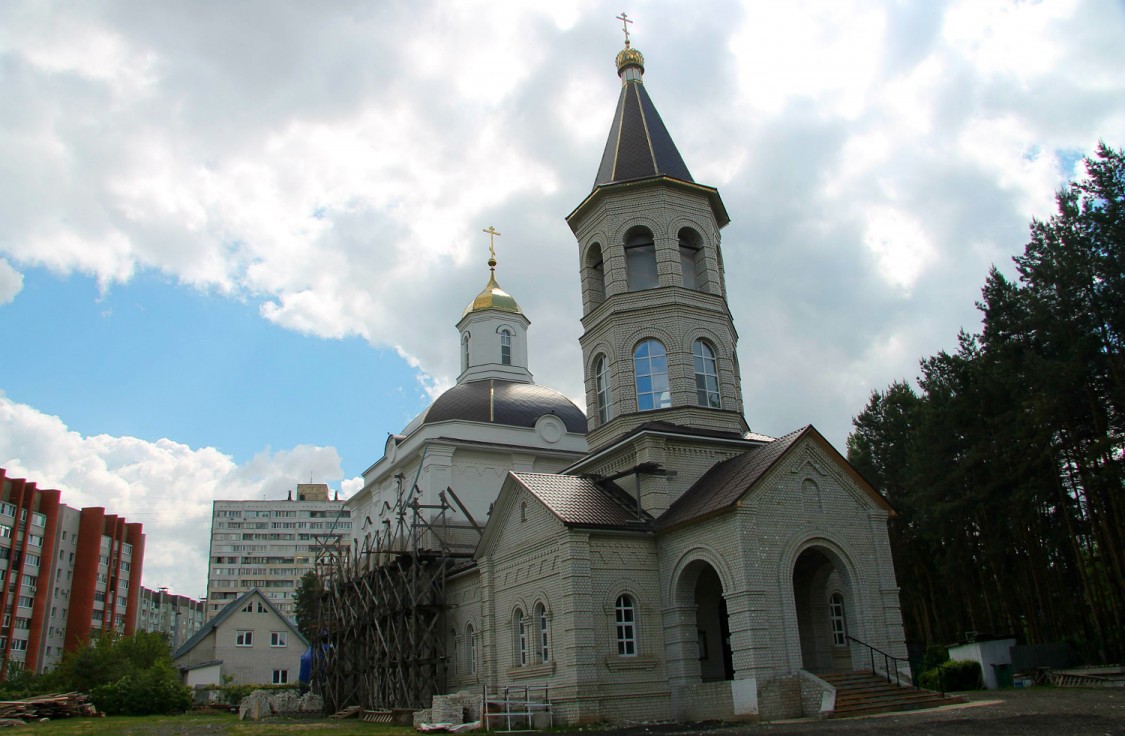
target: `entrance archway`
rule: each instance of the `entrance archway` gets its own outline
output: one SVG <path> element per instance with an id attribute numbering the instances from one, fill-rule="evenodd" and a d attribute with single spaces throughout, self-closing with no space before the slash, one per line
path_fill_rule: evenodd
<path id="1" fill-rule="evenodd" d="M 678 597 L 683 603 L 694 607 L 694 626 L 696 636 L 699 680 L 703 682 L 734 680 L 734 671 L 729 620 L 721 577 L 707 561 L 695 560 L 684 567 L 677 587 Z"/>
<path id="2" fill-rule="evenodd" d="M 852 669 L 850 647 L 847 639 L 852 597 L 850 581 L 846 569 L 835 553 L 824 547 L 813 546 L 801 552 L 793 567 L 793 590 L 798 626 L 803 668 L 813 673 Z"/>

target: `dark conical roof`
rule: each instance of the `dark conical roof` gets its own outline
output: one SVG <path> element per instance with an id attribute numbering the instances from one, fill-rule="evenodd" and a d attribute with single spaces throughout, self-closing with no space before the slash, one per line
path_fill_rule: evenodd
<path id="1" fill-rule="evenodd" d="M 642 79 L 643 66 L 632 60 L 623 65 L 619 60 L 619 65 L 634 70 L 627 74 L 625 68 L 621 69 L 623 83 L 609 136 L 594 187 L 620 182 L 660 176 L 665 176 L 694 183 L 693 179 L 645 88 Z"/>

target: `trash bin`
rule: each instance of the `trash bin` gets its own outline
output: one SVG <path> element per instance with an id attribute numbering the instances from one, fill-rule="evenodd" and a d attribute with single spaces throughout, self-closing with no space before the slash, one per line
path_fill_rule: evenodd
<path id="1" fill-rule="evenodd" d="M 1013 669 L 1011 664 L 993 664 L 994 675 L 998 688 L 1009 688 L 1013 687 Z"/>

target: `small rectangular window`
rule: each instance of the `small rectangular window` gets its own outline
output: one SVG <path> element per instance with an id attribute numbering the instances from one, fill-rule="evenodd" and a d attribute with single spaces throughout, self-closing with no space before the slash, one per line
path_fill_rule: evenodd
<path id="1" fill-rule="evenodd" d="M 273 671 L 273 684 L 288 684 L 288 669 L 278 669 Z"/>
<path id="2" fill-rule="evenodd" d="M 287 646 L 287 632 L 281 631 L 271 632 L 271 639 L 270 643 L 271 647 L 283 647 Z"/>
<path id="3" fill-rule="evenodd" d="M 236 632 L 236 646 L 241 647 L 251 647 L 253 644 L 253 631 L 240 630 Z"/>

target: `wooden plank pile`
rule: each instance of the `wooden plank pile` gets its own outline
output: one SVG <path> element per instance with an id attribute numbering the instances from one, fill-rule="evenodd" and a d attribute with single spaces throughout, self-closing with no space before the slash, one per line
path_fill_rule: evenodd
<path id="1" fill-rule="evenodd" d="M 96 710 L 90 702 L 89 696 L 83 693 L 71 692 L 70 693 L 42 695 L 14 701 L 0 701 L 0 719 L 12 719 L 33 720 L 45 718 L 55 719 L 96 715 Z"/>

